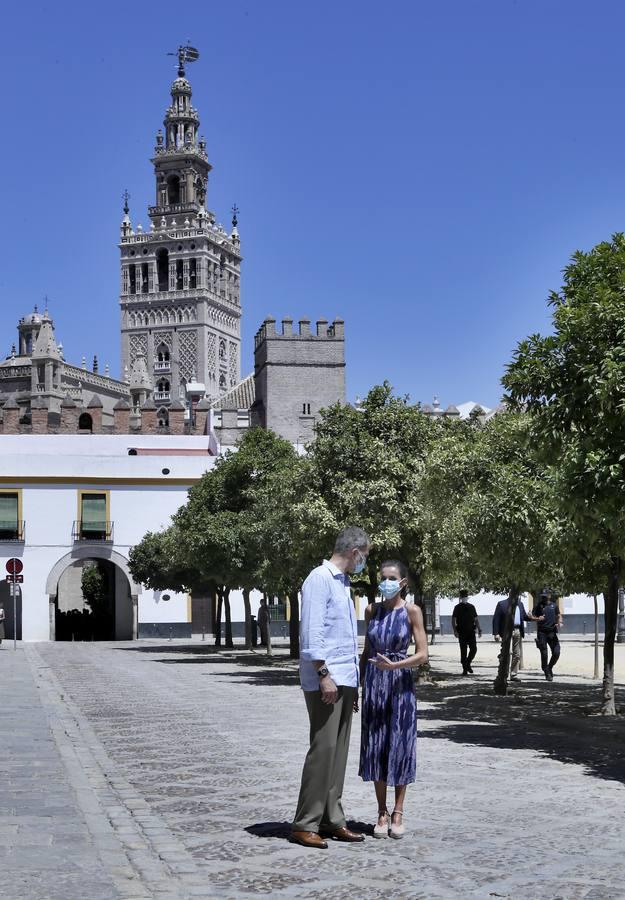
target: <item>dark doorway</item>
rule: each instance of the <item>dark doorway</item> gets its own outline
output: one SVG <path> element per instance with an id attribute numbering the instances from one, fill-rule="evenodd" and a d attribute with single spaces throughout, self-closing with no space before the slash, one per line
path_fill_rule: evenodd
<path id="1" fill-rule="evenodd" d="M 14 602 L 11 593 L 11 585 L 4 581 L 0 583 L 0 606 L 3 607 L 5 615 L 5 640 L 14 640 Z M 17 626 L 17 631 L 16 640 L 22 640 L 22 594 L 20 586 L 16 586 L 17 590 L 17 595 L 15 599 Z"/>
<path id="2" fill-rule="evenodd" d="M 133 640 L 133 608 L 128 579 L 122 570 L 109 560 L 95 559 L 84 559 L 65 569 L 59 581 L 55 612 L 55 639 L 59 641 L 94 641 Z"/>

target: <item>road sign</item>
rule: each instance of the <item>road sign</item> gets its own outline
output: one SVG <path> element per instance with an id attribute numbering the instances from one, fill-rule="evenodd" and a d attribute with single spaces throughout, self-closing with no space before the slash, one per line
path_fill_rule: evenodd
<path id="1" fill-rule="evenodd" d="M 19 575 L 23 570 L 23 564 L 20 558 L 10 558 L 6 563 L 6 571 L 11 575 Z"/>
<path id="2" fill-rule="evenodd" d="M 21 574 L 17 575 L 7 575 L 6 577 L 6 581 L 10 583 L 23 583 L 24 581 L 24 576 Z"/>

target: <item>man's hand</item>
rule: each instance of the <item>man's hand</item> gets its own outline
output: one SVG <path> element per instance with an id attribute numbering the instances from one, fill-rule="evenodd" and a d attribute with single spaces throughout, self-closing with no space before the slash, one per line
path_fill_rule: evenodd
<path id="1" fill-rule="evenodd" d="M 455 629 L 454 631 L 454 635 L 457 640 L 458 638 L 458 633 Z"/>
<path id="2" fill-rule="evenodd" d="M 495 642 L 499 642 L 501 639 L 499 635 L 497 634 L 496 633 L 493 637 L 495 641 Z"/>
<path id="3" fill-rule="evenodd" d="M 481 638 L 482 638 L 482 631 L 480 630 L 478 630 L 478 637 Z"/>
<path id="4" fill-rule="evenodd" d="M 329 704 L 335 704 L 338 698 L 338 690 L 336 685 L 330 675 L 326 675 L 319 681 L 322 702 Z"/>

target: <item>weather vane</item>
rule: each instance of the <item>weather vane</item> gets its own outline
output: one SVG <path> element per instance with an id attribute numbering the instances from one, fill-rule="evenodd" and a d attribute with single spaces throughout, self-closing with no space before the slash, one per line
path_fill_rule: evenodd
<path id="1" fill-rule="evenodd" d="M 240 211 L 236 204 L 235 202 L 231 210 L 233 218 L 232 219 L 232 224 L 233 228 L 236 228 L 238 224 L 238 215 Z"/>
<path id="2" fill-rule="evenodd" d="M 127 189 L 123 191 L 122 198 L 124 200 L 124 204 L 123 211 L 126 215 L 129 213 L 129 206 L 128 202 L 130 198 L 130 195 Z"/>
<path id="3" fill-rule="evenodd" d="M 171 52 L 166 55 L 177 56 L 179 61 L 178 70 L 178 76 L 182 78 L 185 76 L 185 63 L 195 62 L 199 57 L 199 51 L 188 43 L 186 46 L 179 46 L 176 52 Z"/>

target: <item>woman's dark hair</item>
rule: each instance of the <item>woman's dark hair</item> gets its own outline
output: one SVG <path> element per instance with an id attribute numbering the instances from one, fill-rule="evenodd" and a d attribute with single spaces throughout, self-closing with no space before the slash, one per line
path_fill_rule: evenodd
<path id="1" fill-rule="evenodd" d="M 380 566 L 380 571 L 386 567 L 395 567 L 398 569 L 401 579 L 407 578 L 408 572 L 407 568 L 405 564 L 399 560 L 394 559 L 390 559 L 382 562 Z"/>

